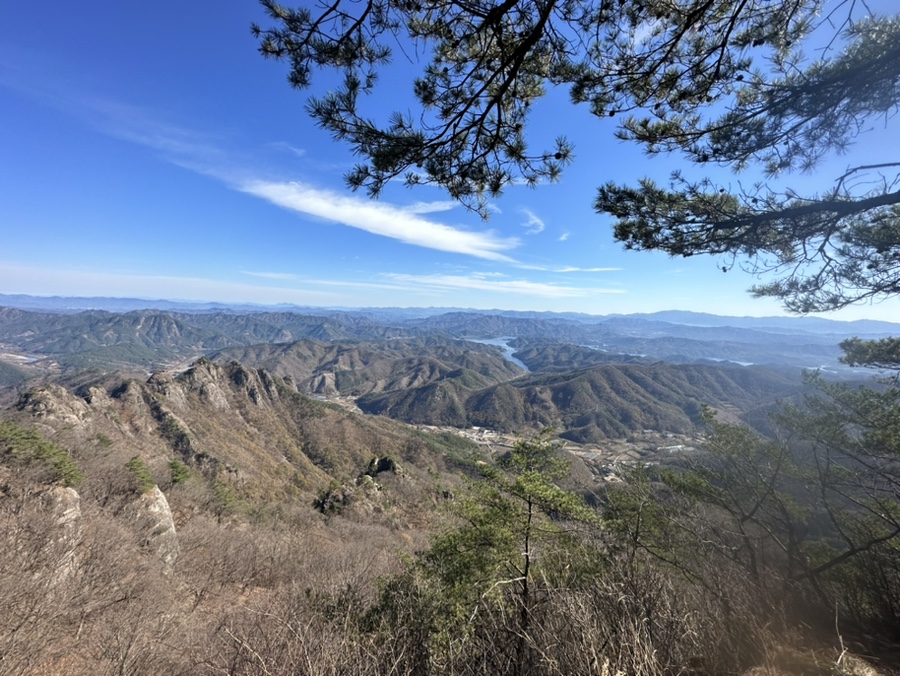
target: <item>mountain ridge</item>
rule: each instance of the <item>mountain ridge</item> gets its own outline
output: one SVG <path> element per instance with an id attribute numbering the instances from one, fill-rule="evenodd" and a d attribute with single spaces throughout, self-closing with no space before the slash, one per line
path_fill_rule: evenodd
<path id="1" fill-rule="evenodd" d="M 479 426 L 508 432 L 554 426 L 561 437 L 581 443 L 594 443 L 610 438 L 622 438 L 646 429 L 672 433 L 692 433 L 699 427 L 701 410 L 706 405 L 742 414 L 799 394 L 804 389 L 799 370 L 792 375 L 767 369 L 700 365 L 654 364 L 606 364 L 569 371 L 531 373 L 510 381 L 481 388 L 471 388 L 450 379 L 418 388 L 366 395 L 356 401 L 364 412 L 392 417 L 412 424 L 449 425 L 460 427 Z"/>
<path id="2" fill-rule="evenodd" d="M 847 330 L 868 333 L 900 333 L 900 323 L 877 320 L 841 320 L 829 318 L 791 315 L 737 316 L 678 310 L 666 310 L 647 313 L 614 313 L 606 315 L 573 312 L 523 311 L 445 307 L 396 308 L 392 307 L 368 307 L 364 308 L 241 303 L 234 303 L 105 297 L 39 296 L 20 294 L 0 294 L 0 307 L 11 307 L 30 310 L 53 310 L 57 312 L 76 312 L 86 310 L 107 310 L 113 312 L 153 309 L 197 314 L 216 312 L 231 314 L 280 312 L 319 315 L 330 315 L 343 313 L 364 314 L 383 322 L 385 317 L 417 319 L 450 313 L 492 315 L 530 319 L 560 319 L 592 323 L 606 319 L 624 317 L 657 320 L 678 324 L 703 326 L 776 327 L 801 326 L 818 327 L 826 333 L 832 327 L 842 334 Z"/>

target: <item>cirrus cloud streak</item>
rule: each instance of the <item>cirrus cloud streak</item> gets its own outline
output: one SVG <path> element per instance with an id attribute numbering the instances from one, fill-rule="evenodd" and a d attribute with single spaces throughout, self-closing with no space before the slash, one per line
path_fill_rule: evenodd
<path id="1" fill-rule="evenodd" d="M 587 287 L 577 287 L 510 279 L 498 279 L 493 275 L 476 275 L 470 276 L 448 275 L 415 275 L 395 273 L 389 273 L 382 276 L 392 281 L 403 284 L 414 284 L 420 287 L 435 290 L 473 290 L 509 294 L 524 295 L 541 298 L 575 298 L 603 294 L 621 294 L 626 292 L 621 289 Z"/>
<path id="2" fill-rule="evenodd" d="M 503 238 L 490 231 L 482 232 L 465 231 L 419 217 L 414 211 L 391 205 L 342 195 L 332 191 L 312 187 L 301 182 L 274 182 L 255 180 L 238 186 L 241 191 L 261 198 L 286 209 L 366 231 L 373 234 L 398 240 L 408 244 L 495 261 L 514 262 L 512 258 L 502 253 L 519 245 L 518 238 Z"/>

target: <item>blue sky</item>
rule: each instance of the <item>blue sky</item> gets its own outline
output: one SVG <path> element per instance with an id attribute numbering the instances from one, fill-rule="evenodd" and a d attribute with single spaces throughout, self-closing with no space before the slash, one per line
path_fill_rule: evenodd
<path id="1" fill-rule="evenodd" d="M 88 3 L 55 3 L 37 12 L 25 3 L 2 3 L 0 20 L 0 293 L 130 297 L 335 306 L 443 306 L 608 313 L 683 309 L 735 315 L 784 314 L 776 301 L 752 299 L 745 291 L 756 280 L 736 269 L 724 274 L 716 258 L 671 259 L 661 254 L 626 252 L 612 238 L 610 221 L 591 210 L 596 187 L 608 180 L 633 182 L 646 174 L 663 182 L 680 163 L 677 157 L 645 158 L 638 148 L 613 139 L 615 120 L 599 120 L 568 104 L 566 92 L 553 93 L 537 107 L 532 144 L 547 148 L 561 132 L 574 140 L 576 159 L 558 184 L 508 189 L 486 223 L 431 188 L 389 187 L 378 202 L 347 190 L 342 177 L 355 161 L 349 150 L 315 127 L 304 112 L 305 94 L 289 89 L 286 65 L 260 58 L 248 26 L 254 21 L 266 23 L 260 7 L 251 0 L 129 2 L 94 0 Z M 400 62 L 382 78 L 379 88 L 386 106 L 407 98 L 413 65 Z M 890 301 L 843 310 L 835 318 L 900 319 L 900 302 Z M 791 177 L 790 186 L 815 189 L 839 175 L 851 160 L 839 157 L 813 177 Z M 894 161 L 879 152 L 886 145 L 883 131 L 858 146 L 859 157 L 866 162 Z"/>

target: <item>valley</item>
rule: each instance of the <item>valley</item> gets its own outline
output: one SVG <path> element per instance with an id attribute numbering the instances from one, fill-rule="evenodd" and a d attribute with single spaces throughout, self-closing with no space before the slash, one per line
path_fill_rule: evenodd
<path id="1" fill-rule="evenodd" d="M 803 389 L 801 369 L 814 366 L 833 377 L 853 379 L 861 374 L 839 362 L 839 342 L 853 335 L 874 339 L 889 334 L 894 324 L 872 322 L 857 324 L 802 318 L 733 318 L 681 313 L 622 316 L 555 315 L 551 313 L 399 311 L 393 309 L 231 312 L 222 308 L 192 312 L 189 307 L 116 311 L 97 309 L 61 312 L 55 302 L 40 310 L 40 299 L 28 299 L 28 308 L 0 307 L 0 383 L 6 386 L 0 401 L 8 401 L 29 382 L 78 380 L 79 374 L 115 372 L 144 378 L 161 371 L 184 372 L 201 356 L 223 366 L 232 363 L 265 370 L 300 393 L 336 403 L 350 411 L 388 417 L 408 424 L 465 429 L 476 427 L 510 435 L 552 426 L 565 442 L 590 445 L 631 436 L 644 430 L 685 436 L 694 433 L 703 405 L 729 410 L 732 418 L 758 424 L 769 408 L 798 397 Z"/>
<path id="2" fill-rule="evenodd" d="M 289 390 L 357 416 L 393 419 L 421 432 L 454 436 L 494 455 L 512 447 L 518 439 L 550 426 L 570 452 L 584 461 L 596 480 L 614 477 L 617 467 L 670 460 L 669 446 L 693 447 L 702 431 L 699 415 L 707 405 L 729 420 L 763 425 L 767 410 L 801 395 L 804 387 L 796 363 L 827 361 L 831 370 L 840 371 L 837 343 L 854 327 L 834 323 L 679 316 L 683 324 L 642 317 L 598 317 L 513 313 L 355 311 L 301 312 L 190 312 L 186 309 L 111 311 L 100 309 L 65 311 L 0 307 L 0 374 L 4 382 L 0 401 L 10 405 L 31 388 L 54 383 L 75 394 L 95 386 L 90 383 L 136 378 L 136 382 L 165 383 L 189 376 L 205 364 L 232 370 L 257 369 Z M 770 366 L 740 366 L 739 357 L 769 362 Z M 732 362 L 711 356 L 734 353 Z M 873 325 L 867 329 L 887 331 L 891 326 Z"/>
<path id="3" fill-rule="evenodd" d="M 643 430 L 624 439 L 609 439 L 602 442 L 581 444 L 570 441 L 560 444 L 559 449 L 579 459 L 592 474 L 596 483 L 622 481 L 620 474 L 637 468 L 667 463 L 690 456 L 702 442 L 702 435 L 690 434 L 661 433 L 650 430 Z M 489 457 L 499 457 L 509 452 L 522 439 L 521 435 L 503 433 L 477 427 L 465 429 L 425 425 L 414 425 L 416 429 L 431 433 L 435 432 L 458 435 L 484 449 Z"/>
<path id="4" fill-rule="evenodd" d="M 900 325 L 696 316 L 598 317 L 423 310 L 197 311 L 188 308 L 61 311 L 0 307 L 0 605 L 0 673 L 147 673 L 255 673 L 260 659 L 272 673 L 385 673 L 411 649 L 406 644 L 426 619 L 439 642 L 442 622 L 460 622 L 453 635 L 465 637 L 471 622 L 483 622 L 469 640 L 490 655 L 506 630 L 494 618 L 521 607 L 514 594 L 523 559 L 536 568 L 534 620 L 553 629 L 553 641 L 574 626 L 585 637 L 566 640 L 583 647 L 560 655 L 575 660 L 643 622 L 678 632 L 691 617 L 691 636 L 672 640 L 694 654 L 728 663 L 730 652 L 718 652 L 719 623 L 706 624 L 706 617 L 724 617 L 735 598 L 746 614 L 751 592 L 779 595 L 799 556 L 781 557 L 765 540 L 767 529 L 789 528 L 790 537 L 814 538 L 803 511 L 821 499 L 814 478 L 775 443 L 784 421 L 771 415 L 807 405 L 822 387 L 803 374 L 802 364 L 822 364 L 827 387 L 856 389 L 862 372 L 839 362 L 840 342 L 853 335 L 882 338 Z M 738 533 L 748 521 L 779 576 L 763 591 L 743 586 L 747 567 Z M 657 598 L 676 605 L 647 609 Z"/>
<path id="5" fill-rule="evenodd" d="M 202 356 L 220 364 L 238 363 L 283 378 L 298 392 L 337 401 L 348 408 L 412 424 L 490 429 L 506 434 L 552 427 L 568 442 L 584 444 L 625 437 L 645 429 L 674 434 L 691 434 L 703 405 L 734 408 L 740 417 L 797 396 L 802 388 L 799 364 L 823 363 L 832 372 L 851 378 L 854 372 L 838 363 L 838 344 L 853 327 L 827 324 L 828 332 L 806 327 L 802 319 L 787 328 L 767 326 L 766 319 L 751 327 L 729 326 L 723 317 L 721 326 L 695 326 L 641 318 L 528 316 L 456 312 L 396 317 L 390 310 L 342 311 L 312 315 L 288 312 L 243 314 L 174 312 L 146 309 L 117 314 L 100 310 L 66 313 L 0 308 L 0 341 L 6 345 L 3 378 L 10 386 L 21 387 L 33 378 L 77 379 L 79 373 L 118 372 L 146 378 L 155 372 L 184 370 Z"/>
<path id="6" fill-rule="evenodd" d="M 60 312 L 59 304 L 28 298 L 28 308 L 0 307 L 0 404 L 13 405 L 23 392 L 43 383 L 56 383 L 77 394 L 94 382 L 127 377 L 162 384 L 195 372 L 198 364 L 215 364 L 218 368 L 259 370 L 289 390 L 356 416 L 390 418 L 424 434 L 456 437 L 493 457 L 507 451 L 520 439 L 550 426 L 566 449 L 590 471 L 582 477 L 584 486 L 615 479 L 620 468 L 668 461 L 683 454 L 672 447 L 694 448 L 703 432 L 700 415 L 707 405 L 723 419 L 765 428 L 768 411 L 802 396 L 801 364 L 823 363 L 828 372 L 852 379 L 856 373 L 837 361 L 839 341 L 854 334 L 856 325 L 799 318 L 748 319 L 671 313 L 654 316 L 596 317 L 553 314 L 367 310 L 233 312 L 223 309 L 191 311 L 191 307 L 126 309 L 119 300 L 115 310 L 93 309 Z M 865 337 L 877 337 L 891 331 L 891 324 L 867 323 Z"/>

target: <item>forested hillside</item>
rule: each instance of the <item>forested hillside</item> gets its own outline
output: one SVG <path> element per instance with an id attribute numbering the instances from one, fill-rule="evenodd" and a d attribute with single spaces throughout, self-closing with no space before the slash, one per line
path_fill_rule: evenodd
<path id="1" fill-rule="evenodd" d="M 4 383 L 0 416 L 0 604 L 0 674 L 41 673 L 371 673 L 595 673 L 696 674 L 819 673 L 869 667 L 855 656 L 832 654 L 835 606 L 845 644 L 855 651 L 888 675 L 896 623 L 896 478 L 892 463 L 897 389 L 869 390 L 827 379 L 811 380 L 785 364 L 827 356 L 838 336 L 781 328 L 673 328 L 657 321 L 452 314 L 333 312 L 320 315 L 167 311 L 40 313 L 6 309 L 0 315 Z M 713 361 L 723 348 L 731 359 L 768 348 L 781 369 Z M 530 372 L 513 362 L 502 346 L 511 345 Z M 849 363 L 840 378 L 859 378 Z M 603 335 L 604 345 L 576 342 Z M 859 351 L 852 363 L 876 359 Z M 446 428 L 426 432 L 406 423 Z M 616 347 L 649 351 L 622 355 Z"/>
<path id="2" fill-rule="evenodd" d="M 218 361 L 235 360 L 265 368 L 274 374 L 290 377 L 302 392 L 356 396 L 375 392 L 390 391 L 418 387 L 450 377 L 451 372 L 463 369 L 478 375 L 483 385 L 505 381 L 520 375 L 523 371 L 503 357 L 497 349 L 471 342 L 441 338 L 399 339 L 379 342 L 367 341 L 349 342 L 341 341 L 327 342 L 307 340 L 292 343 L 256 345 L 247 348 L 223 350 L 212 354 L 211 358 Z"/>
<path id="3" fill-rule="evenodd" d="M 833 605 L 840 607 L 842 639 L 871 662 L 890 660 L 896 554 L 882 537 L 894 517 L 887 513 L 877 521 L 844 504 L 835 523 L 823 520 L 802 531 L 806 511 L 838 506 L 833 496 L 884 499 L 865 478 L 857 489 L 814 473 L 795 450 L 695 412 L 707 435 L 697 456 L 677 456 L 663 464 L 617 469 L 626 482 L 599 483 L 546 432 L 490 451 L 453 434 L 428 434 L 382 417 L 362 416 L 299 394 L 290 380 L 232 362 L 220 365 L 203 358 L 182 372 L 159 372 L 147 380 L 86 374 L 27 389 L 0 417 L 0 603 L 0 673 L 290 673 L 357 674 L 511 671 L 518 664 L 540 665 L 540 673 L 603 673 L 609 663 L 628 673 L 669 674 L 691 664 L 702 674 L 746 673 L 753 664 L 777 674 L 829 673 L 835 663 L 851 674 L 892 673 L 829 648 Z M 573 408 L 629 399 L 641 411 L 683 405 L 665 401 L 678 387 L 745 399 L 790 382 L 739 368 L 726 380 L 716 368 L 621 365 L 601 377 L 591 368 L 564 384 L 559 374 L 529 376 L 489 390 L 536 393 L 542 386 Z M 781 425 L 795 435 L 827 441 L 815 409 Z M 859 626 L 871 632 L 864 648 L 855 642 Z M 792 638 L 798 622 L 805 626 L 802 645 Z M 833 399 L 861 396 L 838 388 Z M 432 385 L 453 388 L 453 375 Z"/>
<path id="4" fill-rule="evenodd" d="M 556 428 L 562 437 L 583 443 L 623 437 L 643 429 L 687 433 L 695 430 L 703 405 L 729 409 L 739 413 L 767 407 L 798 395 L 803 387 L 798 373 L 778 373 L 765 369 L 716 366 L 609 364 L 589 368 L 550 374 L 535 373 L 504 383 L 485 387 L 477 379 L 450 378 L 436 384 L 362 397 L 357 403 L 362 410 L 416 423 L 464 427 L 474 425 L 507 431 L 548 426 Z"/>
<path id="5" fill-rule="evenodd" d="M 129 369 L 145 372 L 169 367 L 224 350 L 254 347 L 255 352 L 231 352 L 232 357 L 247 363 L 274 359 L 263 346 L 308 340 L 345 343 L 387 341 L 385 350 L 397 339 L 423 339 L 432 349 L 440 340 L 461 350 L 460 339 L 507 339 L 528 358 L 531 370 L 573 368 L 614 360 L 631 361 L 641 358 L 682 363 L 726 361 L 791 367 L 841 369 L 839 341 L 853 336 L 883 338 L 893 325 L 872 323 L 862 333 L 852 323 L 795 320 L 749 326 L 739 318 L 718 317 L 720 324 L 712 327 L 673 323 L 640 316 L 628 317 L 509 316 L 501 313 L 449 312 L 445 313 L 373 311 L 287 312 L 178 312 L 147 309 L 121 313 L 93 310 L 66 313 L 0 308 L 0 345 L 12 353 L 26 355 L 41 364 L 71 369 Z M 551 357 L 541 356 L 547 349 L 557 352 Z M 579 350 L 567 356 L 559 350 Z M 466 350 L 480 350 L 470 343 Z M 583 351 L 593 347 L 594 354 Z"/>

